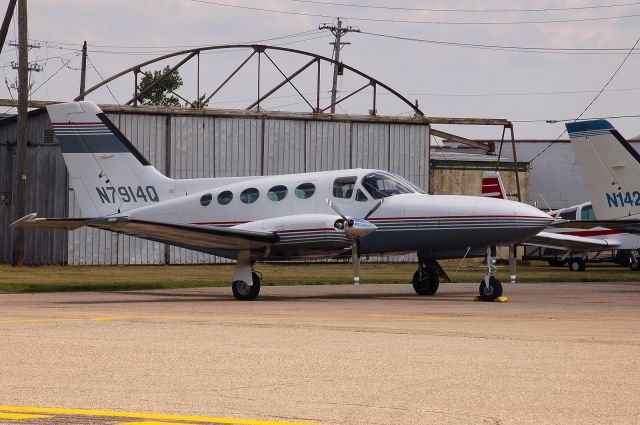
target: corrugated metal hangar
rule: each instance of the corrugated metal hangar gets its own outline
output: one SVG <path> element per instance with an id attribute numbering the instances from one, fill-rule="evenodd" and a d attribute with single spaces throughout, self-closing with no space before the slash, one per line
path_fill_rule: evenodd
<path id="1" fill-rule="evenodd" d="M 361 116 L 321 116 L 267 112 L 251 113 L 219 113 L 209 110 L 194 111 L 177 109 L 170 113 L 161 108 L 102 106 L 107 115 L 158 170 L 173 178 L 221 177 L 251 175 L 267 175 L 362 167 L 384 169 L 403 175 L 421 187 L 428 187 L 429 167 L 429 125 L 419 120 Z M 84 228 L 68 233 L 60 231 L 28 232 L 26 262 L 32 264 L 181 264 L 225 261 L 200 253 L 100 230 Z M 78 216 L 73 191 L 68 190 L 66 169 L 45 110 L 31 112 L 29 124 L 29 176 L 28 209 L 49 217 Z M 2 224 L 6 230 L 15 217 L 9 195 L 15 191 L 15 119 L 0 121 L 0 161 L 3 165 L 0 191 L 8 196 L 3 207 Z M 11 262 L 11 231 L 2 233 L 0 261 Z"/>

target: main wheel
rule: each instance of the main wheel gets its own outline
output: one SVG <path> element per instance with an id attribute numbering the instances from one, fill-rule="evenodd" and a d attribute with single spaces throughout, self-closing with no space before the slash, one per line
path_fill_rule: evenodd
<path id="1" fill-rule="evenodd" d="M 494 276 L 491 276 L 489 280 L 489 285 L 487 286 L 484 279 L 482 280 L 479 288 L 479 292 L 480 298 L 484 301 L 492 301 L 498 297 L 502 296 L 503 290 L 501 282 Z"/>
<path id="2" fill-rule="evenodd" d="M 418 295 L 434 295 L 437 291 L 439 287 L 439 279 L 437 275 L 432 271 L 426 268 L 422 268 L 415 272 L 413 276 L 413 287 L 415 291 Z"/>
<path id="3" fill-rule="evenodd" d="M 586 264 L 584 260 L 578 257 L 574 258 L 569 259 L 569 267 L 570 271 L 585 271 L 586 267 Z"/>
<path id="4" fill-rule="evenodd" d="M 246 282 L 242 281 L 234 281 L 232 284 L 232 290 L 234 295 L 237 300 L 252 300 L 256 299 L 260 291 L 260 284 L 261 280 L 258 274 L 254 272 L 252 273 L 253 285 L 249 286 Z"/>

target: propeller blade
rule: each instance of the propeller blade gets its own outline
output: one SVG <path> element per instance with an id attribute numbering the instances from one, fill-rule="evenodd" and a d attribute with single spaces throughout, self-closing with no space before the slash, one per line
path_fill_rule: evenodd
<path id="1" fill-rule="evenodd" d="M 365 220 L 369 218 L 383 203 L 384 198 L 381 199 L 376 202 L 376 203 L 372 208 L 364 217 Z"/>
<path id="2" fill-rule="evenodd" d="M 359 285 L 360 277 L 360 267 L 359 244 L 359 240 L 354 240 L 352 244 L 352 259 L 353 277 L 355 285 Z"/>
<path id="3" fill-rule="evenodd" d="M 341 211 L 331 200 L 327 199 L 326 198 L 326 202 L 330 208 L 332 208 L 345 222 L 349 222 L 347 218 Z"/>

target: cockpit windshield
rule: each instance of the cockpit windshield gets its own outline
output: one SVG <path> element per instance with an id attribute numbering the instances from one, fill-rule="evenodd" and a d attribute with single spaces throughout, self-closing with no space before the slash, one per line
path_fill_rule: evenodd
<path id="1" fill-rule="evenodd" d="M 409 193 L 414 193 L 415 191 L 412 187 L 412 185 L 401 178 L 391 174 L 380 172 L 373 172 L 364 176 L 361 183 L 363 188 L 375 199 L 379 199 L 400 194 Z"/>

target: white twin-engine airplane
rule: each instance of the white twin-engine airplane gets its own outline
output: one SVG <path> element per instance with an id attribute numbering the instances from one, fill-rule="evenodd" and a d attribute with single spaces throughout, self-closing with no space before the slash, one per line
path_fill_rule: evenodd
<path id="1" fill-rule="evenodd" d="M 355 283 L 359 283 L 359 259 L 362 254 L 418 253 L 419 265 L 413 277 L 413 287 L 419 295 L 433 295 L 438 289 L 440 277 L 447 276 L 437 263 L 437 259 L 487 255 L 486 274 L 480 285 L 480 296 L 487 301 L 502 295 L 502 285 L 494 276 L 495 246 L 513 244 L 538 233 L 553 221 L 552 217 L 529 205 L 508 200 L 466 196 L 430 196 L 400 176 L 385 171 L 369 169 L 353 169 L 285 175 L 171 180 L 158 172 L 92 102 L 76 102 L 48 106 L 47 108 L 68 169 L 70 181 L 80 206 L 82 218 L 58 219 L 38 218 L 34 213 L 20 219 L 11 226 L 72 229 L 89 226 L 191 249 L 237 260 L 232 287 L 235 298 L 242 300 L 256 299 L 260 290 L 260 278 L 253 270 L 254 261 L 352 257 Z"/>

